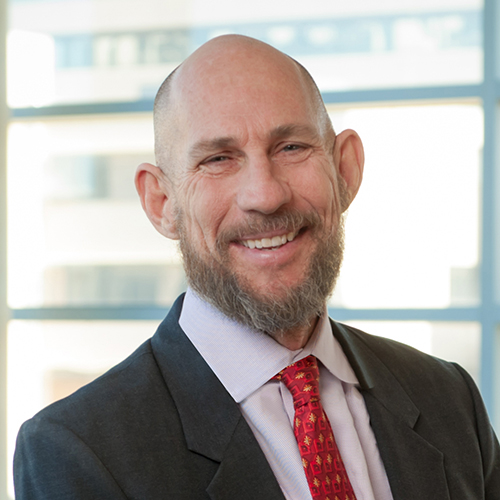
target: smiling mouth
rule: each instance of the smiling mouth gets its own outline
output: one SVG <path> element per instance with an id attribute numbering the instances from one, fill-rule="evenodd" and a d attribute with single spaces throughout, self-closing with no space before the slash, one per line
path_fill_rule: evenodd
<path id="1" fill-rule="evenodd" d="M 297 235 L 298 235 L 299 231 L 293 231 L 286 234 L 269 238 L 265 238 L 252 240 L 250 239 L 244 240 L 240 240 L 241 244 L 246 247 L 250 249 L 275 249 L 280 247 L 289 242 L 293 241 Z"/>

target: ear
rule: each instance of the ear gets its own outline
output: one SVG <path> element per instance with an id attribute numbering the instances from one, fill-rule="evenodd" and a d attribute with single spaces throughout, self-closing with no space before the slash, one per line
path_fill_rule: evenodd
<path id="1" fill-rule="evenodd" d="M 135 183 L 144 211 L 155 228 L 164 236 L 171 239 L 179 239 L 179 237 L 176 225 L 171 194 L 172 189 L 171 184 L 164 172 L 158 167 L 148 163 L 143 163 L 137 169 L 135 179 Z"/>
<path id="2" fill-rule="evenodd" d="M 348 129 L 338 134 L 335 140 L 334 153 L 334 161 L 337 166 L 339 174 L 344 181 L 347 192 L 347 199 L 342 207 L 342 211 L 346 210 L 354 199 L 360 187 L 363 175 L 364 163 L 364 152 L 361 140 L 357 133 L 352 130 Z"/>

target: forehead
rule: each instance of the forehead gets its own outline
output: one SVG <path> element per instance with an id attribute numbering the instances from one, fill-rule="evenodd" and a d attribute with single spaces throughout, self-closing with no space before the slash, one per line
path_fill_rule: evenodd
<path id="1" fill-rule="evenodd" d="M 175 130 L 179 146 L 185 147 L 193 141 L 208 140 L 215 136 L 220 137 L 236 137 L 242 135 L 256 134 L 269 135 L 274 131 L 287 126 L 290 130 L 320 128 L 316 97 L 303 73 L 293 61 L 282 54 L 264 57 L 260 54 L 237 54 L 233 53 L 210 61 L 204 60 L 186 67 L 182 67 L 173 84 L 171 96 L 175 110 L 171 117 L 175 124 Z"/>

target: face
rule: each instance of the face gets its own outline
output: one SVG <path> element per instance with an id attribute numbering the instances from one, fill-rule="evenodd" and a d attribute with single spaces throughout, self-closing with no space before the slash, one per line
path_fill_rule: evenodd
<path id="1" fill-rule="evenodd" d="M 339 174 L 335 161 L 334 133 L 318 109 L 314 95 L 297 67 L 289 59 L 253 64 L 250 55 L 233 59 L 227 54 L 221 62 L 233 71 L 216 71 L 207 77 L 214 63 L 193 69 L 206 76 L 201 79 L 190 73 L 190 68 L 177 80 L 175 121 L 176 143 L 172 150 L 176 166 L 170 191 L 170 203 L 176 236 L 180 238 L 188 278 L 192 286 L 226 314 L 269 333 L 292 328 L 289 319 L 296 325 L 309 322 L 320 312 L 338 274 L 342 254 L 341 211 L 351 197 L 348 184 Z M 234 311 L 240 304 L 246 310 L 251 309 L 248 303 L 254 304 L 255 317 L 270 316 L 277 321 L 257 325 Z M 186 81 L 199 83 L 190 85 L 180 85 Z M 214 294 L 224 297 L 214 300 Z"/>

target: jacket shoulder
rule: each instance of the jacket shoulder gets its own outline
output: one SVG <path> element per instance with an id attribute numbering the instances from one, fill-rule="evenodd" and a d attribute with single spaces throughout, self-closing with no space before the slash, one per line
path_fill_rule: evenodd
<path id="1" fill-rule="evenodd" d="M 139 347 L 132 355 L 100 377 L 68 397 L 49 406 L 23 424 L 18 436 L 14 461 L 14 478 L 16 497 L 20 500 L 82 500 L 90 498 L 107 498 L 115 500 L 126 498 L 188 498 L 194 500 L 206 498 L 205 490 L 216 470 L 216 463 L 188 450 L 178 409 L 160 369 L 150 340 Z"/>
<path id="2" fill-rule="evenodd" d="M 165 385 L 158 369 L 151 347 L 151 341 L 149 340 L 144 343 L 134 352 L 124 360 L 93 381 L 78 390 L 69 396 L 53 403 L 34 416 L 32 420 L 49 419 L 71 426 L 78 426 L 78 422 L 82 420 L 82 416 L 86 414 L 99 415 L 103 418 L 109 418 L 115 412 L 119 411 L 124 404 L 130 404 L 130 401 L 139 400 L 149 397 L 148 393 L 154 392 L 159 389 L 165 390 Z"/>
<path id="3" fill-rule="evenodd" d="M 435 378 L 436 376 L 454 379 L 458 384 L 463 385 L 463 370 L 457 368 L 456 363 L 444 360 L 421 351 L 406 344 L 387 338 L 367 333 L 354 327 L 338 322 L 333 322 L 334 333 L 344 349 L 353 354 L 356 359 L 365 359 L 370 356 L 374 357 L 385 365 L 389 371 L 393 373 L 397 379 L 403 382 L 408 379 L 414 382 L 416 378 Z"/>
<path id="4" fill-rule="evenodd" d="M 500 499 L 500 449 L 478 389 L 469 374 L 457 364 L 434 357 L 404 344 L 388 339 L 368 334 L 350 326 L 333 322 L 334 334 L 341 344 L 363 387 L 363 395 L 371 413 L 372 425 L 387 467 L 391 463 L 394 470 L 399 470 L 402 458 L 394 452 L 404 443 L 402 439 L 394 439 L 395 428 L 401 421 L 393 416 L 405 416 L 405 426 L 411 421 L 411 435 L 415 432 L 442 455 L 446 472 L 450 479 L 449 486 L 455 492 L 449 496 L 455 498 L 454 494 L 459 491 L 477 489 L 474 498 Z M 403 476 L 397 475 L 392 478 L 395 485 L 404 480 Z M 464 463 L 463 455 L 469 456 L 469 464 Z M 409 456 L 413 456 L 413 448 Z"/>

